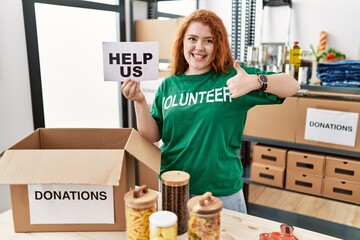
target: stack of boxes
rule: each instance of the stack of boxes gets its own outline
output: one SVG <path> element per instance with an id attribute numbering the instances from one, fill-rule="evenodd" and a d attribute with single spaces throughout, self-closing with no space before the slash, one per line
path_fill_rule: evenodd
<path id="1" fill-rule="evenodd" d="M 275 187 L 282 188 L 298 192 L 330 198 L 353 203 L 360 204 L 360 161 L 354 159 L 334 156 L 311 152 L 280 148 L 262 145 L 255 145 L 253 148 L 253 154 L 251 168 L 251 181 Z"/>
<path id="2" fill-rule="evenodd" d="M 323 179 L 324 173 L 325 159 L 325 155 L 299 151 L 289 150 L 287 156 L 287 162 L 286 181 L 285 188 L 296 191 L 321 196 Z"/>
<path id="3" fill-rule="evenodd" d="M 253 160 L 251 166 L 251 180 L 257 182 L 276 187 L 283 188 L 284 184 L 284 179 L 286 164 L 286 159 L 287 149 L 259 145 L 255 145 L 253 151 Z"/>
<path id="4" fill-rule="evenodd" d="M 360 204 L 360 162 L 350 158 L 338 157 L 327 155 L 326 158 L 326 163 L 324 183 L 323 192 L 323 196 L 336 199 L 350 202 Z"/>

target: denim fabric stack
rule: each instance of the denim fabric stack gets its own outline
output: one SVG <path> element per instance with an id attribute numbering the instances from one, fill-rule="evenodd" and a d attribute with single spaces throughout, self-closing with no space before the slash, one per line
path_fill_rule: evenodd
<path id="1" fill-rule="evenodd" d="M 350 87 L 360 87 L 360 60 L 343 60 L 336 62 L 318 63 L 317 68 L 317 76 L 321 81 L 324 86 Z"/>

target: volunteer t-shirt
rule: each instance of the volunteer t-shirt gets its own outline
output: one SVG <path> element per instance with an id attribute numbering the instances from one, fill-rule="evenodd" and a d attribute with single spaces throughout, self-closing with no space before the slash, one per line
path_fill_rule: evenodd
<path id="1" fill-rule="evenodd" d="M 191 194 L 199 195 L 209 191 L 216 196 L 226 196 L 238 192 L 243 186 L 242 176 L 243 170 L 239 155 L 247 112 L 251 108 L 256 105 L 273 104 L 281 104 L 284 100 L 274 95 L 254 90 L 245 95 L 238 98 L 232 99 L 226 84 L 227 80 L 236 74 L 234 67 L 230 74 L 217 74 L 214 70 L 198 75 L 188 75 L 182 74 L 170 76 L 163 80 L 157 91 L 151 109 L 151 113 L 158 125 L 162 136 L 161 157 L 161 165 L 160 174 L 166 171 L 175 170 L 185 171 L 190 174 L 190 181 L 189 186 Z M 243 67 L 248 74 L 267 73 L 255 68 Z"/>

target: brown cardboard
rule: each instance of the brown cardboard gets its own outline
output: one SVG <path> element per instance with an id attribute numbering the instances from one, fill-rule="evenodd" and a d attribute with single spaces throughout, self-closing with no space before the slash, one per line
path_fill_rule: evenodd
<path id="1" fill-rule="evenodd" d="M 286 181 L 285 188 L 288 189 L 300 192 L 321 196 L 322 186 L 323 177 L 318 175 L 304 174 L 305 173 L 290 170 L 286 170 Z"/>
<path id="2" fill-rule="evenodd" d="M 297 105 L 298 97 L 290 97 L 285 100 L 283 104 L 279 105 L 262 105 L 256 106 L 249 110 L 245 127 L 244 131 L 244 135 L 252 137 L 256 137 L 283 141 L 295 143 L 295 136 L 297 117 Z"/>
<path id="3" fill-rule="evenodd" d="M 311 98 L 299 98 L 298 105 L 298 114 L 297 118 L 298 118 L 296 129 L 296 143 L 306 144 L 311 145 L 330 148 L 339 149 L 350 151 L 359 152 L 360 150 L 360 121 L 358 121 L 355 145 L 355 147 L 316 141 L 308 140 L 304 138 L 305 132 L 306 114 L 308 108 L 314 108 L 319 109 L 336 111 L 360 113 L 360 102 L 352 101 L 329 100 L 325 99 Z"/>
<path id="4" fill-rule="evenodd" d="M 133 129 L 47 129 L 43 128 L 37 130 L 7 150 L 0 161 L 0 184 L 10 184 L 11 198 L 15 232 L 41 232 L 64 231 L 122 231 L 126 229 L 125 220 L 124 193 L 135 187 L 134 158 L 145 164 L 154 172 L 159 172 L 160 162 L 160 149 L 149 142 Z M 112 185 L 114 190 L 114 206 L 115 224 L 30 224 L 30 217 L 27 184 L 83 184 Z"/>
<path id="5" fill-rule="evenodd" d="M 349 181 L 340 180 L 338 179 L 325 177 L 324 179 L 323 190 L 323 196 L 340 200 L 355 203 L 360 203 L 360 184 Z"/>
<path id="6" fill-rule="evenodd" d="M 137 161 L 137 178 L 140 184 L 138 185 L 145 184 L 151 189 L 158 191 L 162 190 L 160 189 L 159 188 L 159 180 L 158 173 L 148 168 L 145 164 L 140 161 Z"/>
<path id="7" fill-rule="evenodd" d="M 270 166 L 255 162 L 251 164 L 251 180 L 255 182 L 263 183 L 264 184 L 282 188 L 284 185 L 284 175 L 285 169 L 280 167 Z"/>
<path id="8" fill-rule="evenodd" d="M 326 161 L 325 176 L 328 177 L 340 179 L 355 182 L 360 183 L 360 161 L 352 158 L 339 157 L 328 155 L 326 157 Z"/>
<path id="9" fill-rule="evenodd" d="M 182 19 L 182 18 L 173 19 L 161 20 L 155 19 L 135 20 L 135 40 L 141 42 L 152 41 L 159 42 L 159 58 L 163 60 L 170 60 L 172 56 L 172 47 L 175 39 L 176 33 L 178 26 Z"/>
<path id="10" fill-rule="evenodd" d="M 290 150 L 287 154 L 287 169 L 290 170 L 297 171 L 301 173 L 306 173 L 314 175 L 322 176 L 324 175 L 325 161 L 325 155 L 323 154 L 319 154 L 302 151 L 298 151 Z"/>
<path id="11" fill-rule="evenodd" d="M 255 145 L 253 149 L 253 157 L 252 161 L 254 162 L 261 163 L 265 165 L 276 166 L 283 168 L 287 167 L 286 166 L 286 163 L 287 149 L 274 147 L 270 146 L 260 145 Z"/>

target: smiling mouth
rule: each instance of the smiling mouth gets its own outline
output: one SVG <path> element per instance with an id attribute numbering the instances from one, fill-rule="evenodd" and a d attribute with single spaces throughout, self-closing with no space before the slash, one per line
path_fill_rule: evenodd
<path id="1" fill-rule="evenodd" d="M 207 56 L 205 55 L 201 55 L 192 53 L 192 56 L 196 59 L 203 59 Z"/>

